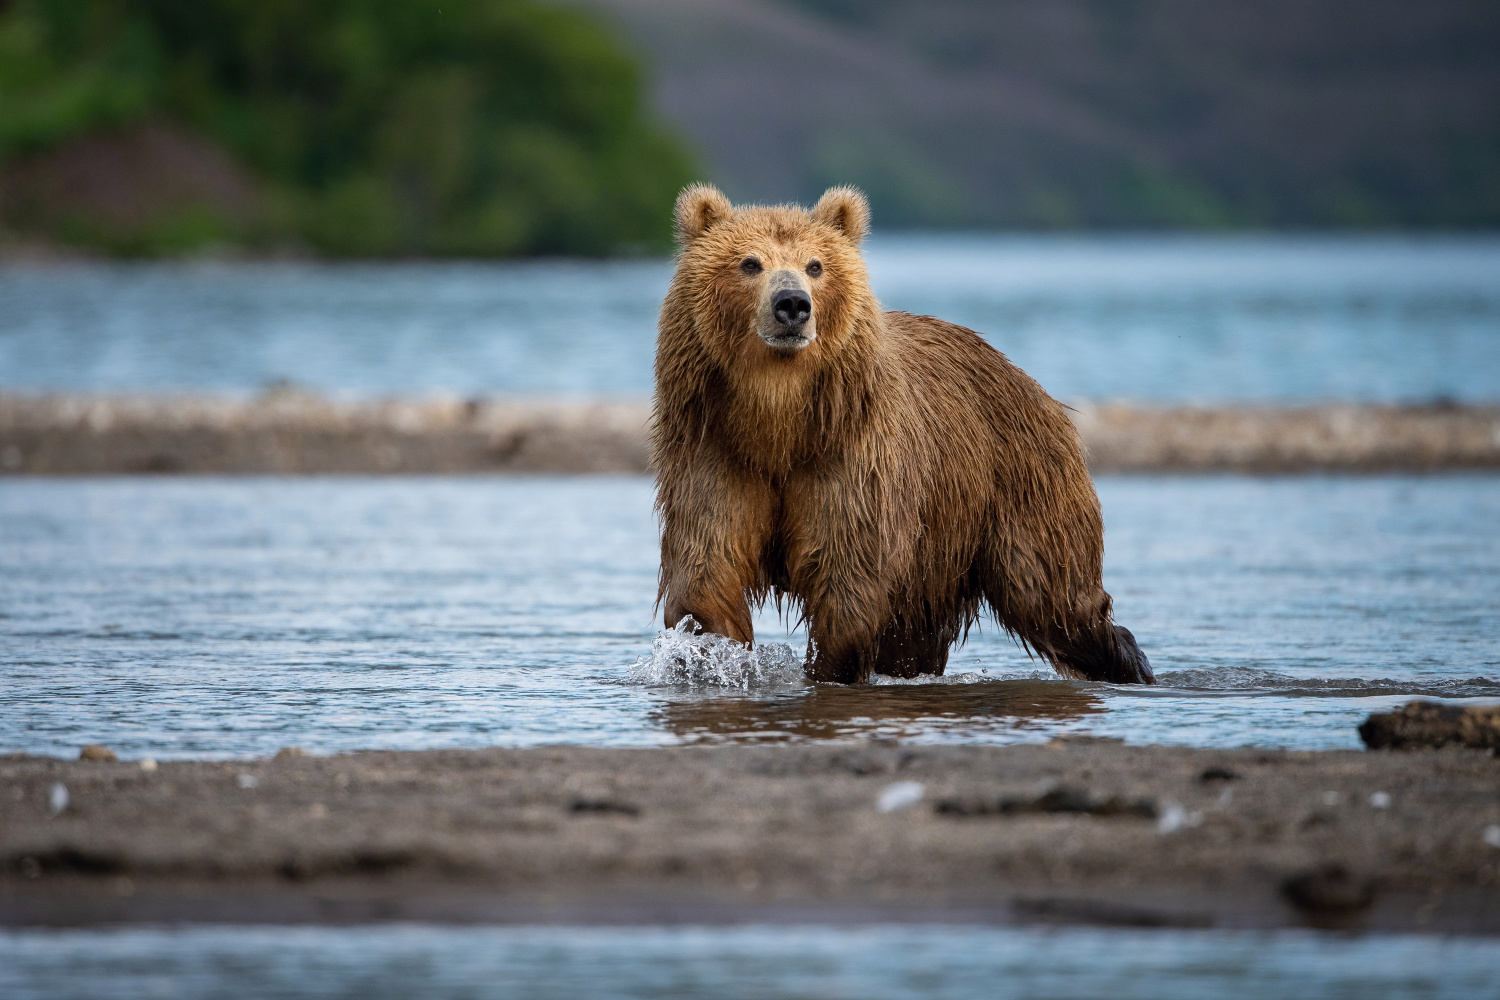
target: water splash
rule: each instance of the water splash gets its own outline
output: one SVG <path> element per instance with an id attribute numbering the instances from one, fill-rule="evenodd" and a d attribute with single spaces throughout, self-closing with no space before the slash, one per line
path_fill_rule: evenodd
<path id="1" fill-rule="evenodd" d="M 785 643 L 762 643 L 752 648 L 715 634 L 694 634 L 690 618 L 685 618 L 673 628 L 662 632 L 653 639 L 651 654 L 636 661 L 627 671 L 626 683 L 650 686 L 681 686 L 731 688 L 745 691 L 806 686 L 805 659 Z"/>

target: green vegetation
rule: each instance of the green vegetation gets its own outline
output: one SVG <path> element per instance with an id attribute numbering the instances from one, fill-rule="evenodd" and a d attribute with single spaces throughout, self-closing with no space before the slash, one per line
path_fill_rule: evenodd
<path id="1" fill-rule="evenodd" d="M 487 255 L 626 252 L 667 246 L 672 198 L 692 172 L 683 147 L 644 109 L 638 67 L 603 28 L 576 11 L 525 0 L 6 0 L 0 0 L 0 182 L 43 202 L 61 197 L 26 168 L 95 138 L 153 129 L 180 132 L 249 178 L 256 193 L 252 212 L 225 211 L 209 197 L 160 217 L 122 223 L 0 201 L 0 213 L 45 221 L 51 237 L 127 252 L 171 252 L 210 242 L 308 245 L 324 253 L 352 255 Z"/>

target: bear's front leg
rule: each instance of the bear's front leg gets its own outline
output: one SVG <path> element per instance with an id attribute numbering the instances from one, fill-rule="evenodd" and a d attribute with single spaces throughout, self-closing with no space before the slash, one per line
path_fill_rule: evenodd
<path id="1" fill-rule="evenodd" d="M 851 684 L 868 682 L 879 662 L 881 626 L 889 616 L 889 601 L 879 578 L 873 575 L 856 577 L 846 573 L 810 582 L 798 590 L 804 601 L 809 631 L 808 674 L 816 682 Z"/>
<path id="2" fill-rule="evenodd" d="M 813 681 L 849 684 L 866 683 L 881 662 L 881 633 L 893 622 L 892 581 L 902 579 L 911 569 L 914 540 L 921 534 L 913 506 L 894 503 L 875 472 L 846 464 L 822 473 L 792 480 L 783 496 L 787 569 L 791 593 L 803 604 L 809 632 L 808 673 Z M 879 445 L 860 451 L 879 457 Z"/>
<path id="3" fill-rule="evenodd" d="M 746 477 L 735 477 L 698 466 L 693 477 L 664 483 L 657 500 L 663 519 L 662 553 L 659 595 L 665 609 L 664 622 L 669 629 L 690 615 L 703 630 L 749 645 L 754 639 L 747 593 L 754 587 L 774 514 L 774 497 L 767 486 Z"/>
<path id="4" fill-rule="evenodd" d="M 753 643 L 753 631 L 747 602 L 742 597 L 737 606 L 723 599 L 723 595 L 713 591 L 712 587 L 704 587 L 700 592 L 680 598 L 672 598 L 667 602 L 664 623 L 667 628 L 673 628 L 685 618 L 691 618 L 698 630 L 723 636 L 747 645 Z"/>

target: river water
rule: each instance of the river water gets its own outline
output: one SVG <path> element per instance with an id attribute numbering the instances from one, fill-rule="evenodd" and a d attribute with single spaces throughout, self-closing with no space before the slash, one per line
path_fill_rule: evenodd
<path id="1" fill-rule="evenodd" d="M 0 933 L 0 994 L 11 1000 L 78 1000 L 173 997 L 233 1000 L 249 997 L 403 1000 L 416 997 L 661 1000 L 972 1000 L 1072 1000 L 1189 1000 L 1275 997 L 1281 1000 L 1490 1000 L 1500 941 L 1410 935 L 1333 936 L 1307 932 L 1152 931 L 941 926 L 895 927 L 764 926 L 604 928 L 556 927 L 440 928 L 396 925 L 372 928 L 195 927 Z"/>
<path id="2" fill-rule="evenodd" d="M 652 745 L 710 741 L 791 741 L 890 736 L 919 741 L 1020 742 L 1080 732 L 1146 743 L 1206 746 L 1357 747 L 1356 723 L 1413 695 L 1500 698 L 1500 477 L 1468 475 L 1415 478 L 1100 477 L 1106 521 L 1106 586 L 1159 673 L 1155 689 L 1059 681 L 988 622 L 954 656 L 944 683 L 888 683 L 865 689 L 814 688 L 800 678 L 805 641 L 769 612 L 761 616 L 757 656 L 680 662 L 684 644 L 667 638 L 653 660 L 657 539 L 649 480 L 636 477 L 391 479 L 0 479 L 0 684 L 6 692 L 0 748 L 72 756 L 80 744 L 101 742 L 132 758 L 261 756 L 290 745 L 321 753 L 355 749 L 547 744 Z"/>
<path id="3" fill-rule="evenodd" d="M 887 307 L 931 314 L 978 329 L 1060 399 L 1224 402 L 1230 400 L 1489 401 L 1500 395 L 1500 237 L 1033 237 L 876 235 L 867 251 L 873 288 Z M 282 378 L 340 397 L 417 394 L 645 397 L 650 391 L 655 318 L 672 270 L 667 261 L 375 264 L 237 263 L 11 266 L 0 269 L 0 388 L 253 393 Z"/>

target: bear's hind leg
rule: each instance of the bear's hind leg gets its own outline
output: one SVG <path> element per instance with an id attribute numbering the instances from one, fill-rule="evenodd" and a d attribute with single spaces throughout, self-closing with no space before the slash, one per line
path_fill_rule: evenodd
<path id="1" fill-rule="evenodd" d="M 1155 678 L 1149 660 L 1127 628 L 1112 623 L 1107 619 L 1093 627 L 1065 634 L 1056 629 L 1042 642 L 1033 644 L 1054 666 L 1059 673 L 1077 679 L 1123 684 L 1155 684 Z"/>

